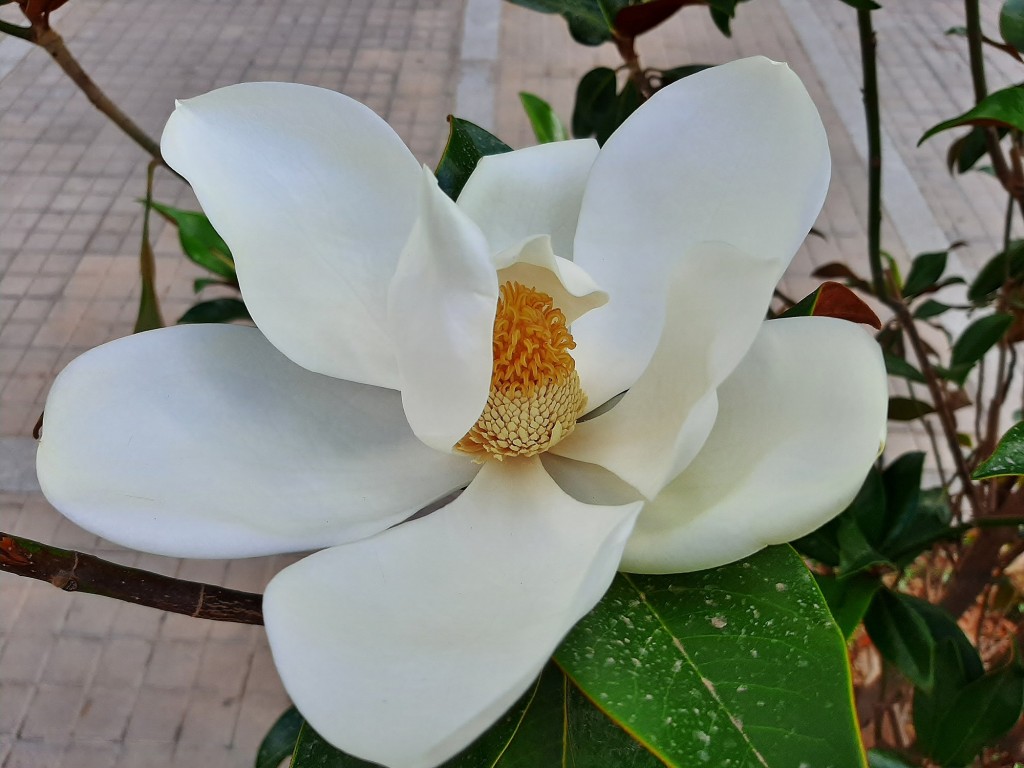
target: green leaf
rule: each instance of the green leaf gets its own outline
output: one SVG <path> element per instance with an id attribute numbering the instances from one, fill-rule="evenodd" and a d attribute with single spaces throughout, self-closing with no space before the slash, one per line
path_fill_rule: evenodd
<path id="1" fill-rule="evenodd" d="M 532 128 L 539 143 L 547 143 L 566 140 L 569 138 L 567 130 L 549 103 L 534 94 L 520 91 L 519 96 Z"/>
<path id="2" fill-rule="evenodd" d="M 880 542 L 888 539 L 912 518 L 918 506 L 925 456 L 924 452 L 908 452 L 898 457 L 883 471 L 883 479 L 886 509 L 884 523 L 873 532 L 872 542 Z"/>
<path id="3" fill-rule="evenodd" d="M 797 303 L 781 314 L 779 318 L 810 316 L 831 317 L 868 325 L 881 330 L 881 323 L 874 311 L 849 288 L 837 282 L 827 281 Z"/>
<path id="4" fill-rule="evenodd" d="M 597 706 L 641 741 L 668 766 L 691 766 L 864 765 L 853 706 L 845 643 L 807 569 L 789 546 L 770 547 L 742 562 L 702 572 L 664 576 L 618 574 L 604 600 L 575 627 L 556 654 L 556 662 Z"/>
<path id="5" fill-rule="evenodd" d="M 970 762 L 986 744 L 990 744 L 1014 726 L 1020 717 L 1024 700 L 1024 672 L 1018 663 L 985 674 L 977 653 L 961 632 L 960 639 L 951 636 L 940 639 L 937 645 L 935 686 L 930 692 L 916 689 L 914 697 L 914 723 L 918 738 L 917 745 L 919 750 L 945 766 L 962 766 Z"/>
<path id="6" fill-rule="evenodd" d="M 815 575 L 814 577 L 827 603 L 831 613 L 845 638 L 849 640 L 862 621 L 876 591 L 880 588 L 881 584 L 878 578 L 865 574 L 857 574 L 848 578 L 839 578 L 832 576 Z"/>
<path id="7" fill-rule="evenodd" d="M 972 477 L 977 480 L 987 479 L 996 477 L 1017 476 L 1024 475 L 1024 420 L 1011 427 L 1001 438 L 992 455 L 981 464 L 974 472 Z"/>
<path id="8" fill-rule="evenodd" d="M 738 4 L 747 0 L 708 0 L 712 20 L 722 33 L 727 37 L 731 37 L 731 20 L 735 17 Z"/>
<path id="9" fill-rule="evenodd" d="M 876 593 L 864 618 L 864 625 L 872 641 L 883 657 L 898 668 L 906 677 L 919 687 L 928 690 L 933 686 L 934 677 L 935 642 L 925 622 L 915 610 L 906 604 L 904 596 L 883 588 Z"/>
<path id="10" fill-rule="evenodd" d="M 450 130 L 447 142 L 435 172 L 440 188 L 453 200 L 457 199 L 460 192 L 479 161 L 482 157 L 511 151 L 510 147 L 482 128 L 466 120 L 449 116 Z"/>
<path id="11" fill-rule="evenodd" d="M 143 201 L 144 211 L 139 260 L 141 283 L 141 291 L 139 305 L 133 333 L 138 333 L 165 327 L 155 287 L 155 277 L 156 263 L 150 240 L 150 214 L 154 205 L 152 199 L 153 180 L 156 161 L 149 162 L 147 170 L 147 179 L 146 196 Z"/>
<path id="12" fill-rule="evenodd" d="M 438 768 L 540 768 L 568 765 L 578 768 L 663 768 L 663 764 L 611 721 L 572 685 L 556 665 L 549 663 L 538 680 L 505 715 L 466 749 Z M 346 754 L 328 744 L 306 723 L 297 742 L 291 768 L 371 768 L 372 764 Z M 381 738 L 387 738 L 386 729 L 382 729 Z"/>
<path id="13" fill-rule="evenodd" d="M 923 320 L 934 318 L 953 308 L 951 306 L 934 300 L 929 299 L 922 302 L 918 305 L 913 314 L 915 318 Z"/>
<path id="14" fill-rule="evenodd" d="M 907 762 L 901 757 L 893 752 L 875 749 L 871 749 L 868 753 L 868 764 L 869 768 L 916 768 L 915 763 Z"/>
<path id="15" fill-rule="evenodd" d="M 948 251 L 940 251 L 920 254 L 913 259 L 910 270 L 903 287 L 903 295 L 908 298 L 916 296 L 934 286 L 940 278 L 946 267 L 948 256 Z"/>
<path id="16" fill-rule="evenodd" d="M 1017 86 L 1011 86 L 988 95 L 973 108 L 959 116 L 935 125 L 924 134 L 918 142 L 918 146 L 937 133 L 953 128 L 967 125 L 982 126 L 1005 126 L 1020 131 L 1024 130 L 1024 88 Z"/>
<path id="17" fill-rule="evenodd" d="M 240 299 L 228 298 L 221 298 L 198 303 L 185 312 L 177 322 L 181 324 L 206 323 L 226 323 L 238 320 L 252 320 L 244 303 Z"/>
<path id="18" fill-rule="evenodd" d="M 592 136 L 598 132 L 599 128 L 613 118 L 617 91 L 617 79 L 615 71 L 606 67 L 598 67 L 585 74 L 577 86 L 575 105 L 571 122 L 573 135 L 577 138 L 584 138 Z"/>
<path id="19" fill-rule="evenodd" d="M 923 599 L 901 593 L 900 598 L 904 605 L 918 614 L 925 623 L 935 643 L 951 642 L 959 655 L 959 664 L 965 675 L 965 681 L 975 680 L 983 675 L 984 669 L 980 656 L 953 616 L 944 609 Z"/>
<path id="20" fill-rule="evenodd" d="M 840 517 L 837 537 L 840 550 L 840 558 L 839 569 L 843 576 L 847 578 L 851 577 L 855 574 L 876 566 L 891 566 L 889 558 L 878 551 L 868 539 L 856 520 L 850 515 Z"/>
<path id="21" fill-rule="evenodd" d="M 880 547 L 893 562 L 900 566 L 908 565 L 923 551 L 939 539 L 955 537 L 955 531 L 949 526 L 952 514 L 944 488 L 934 488 L 926 490 L 922 490 L 914 507 L 906 512 L 902 518 L 895 520 L 887 538 Z"/>
<path id="22" fill-rule="evenodd" d="M 995 313 L 977 320 L 967 327 L 953 345 L 950 366 L 941 374 L 946 378 L 962 386 L 974 366 L 1005 334 L 1014 321 L 1011 314 Z"/>
<path id="23" fill-rule="evenodd" d="M 961 766 L 970 763 L 980 751 L 1012 728 L 1021 716 L 1024 699 L 1024 672 L 1015 664 L 985 675 L 967 684 L 956 696 L 938 731 L 936 740 L 930 755 L 946 766 Z"/>
<path id="24" fill-rule="evenodd" d="M 914 420 L 935 412 L 934 407 L 928 403 L 917 399 L 901 397 L 893 397 L 889 399 L 888 408 L 888 419 L 894 421 L 909 421 Z"/>
<path id="25" fill-rule="evenodd" d="M 204 214 L 175 208 L 153 201 L 152 208 L 177 227 L 181 246 L 186 256 L 196 264 L 232 283 L 238 285 L 233 258 L 227 245 L 217 232 Z"/>
<path id="26" fill-rule="evenodd" d="M 273 725 L 264 737 L 259 747 L 255 761 L 255 768 L 278 768 L 283 761 L 292 755 L 304 720 L 293 705 L 283 713 Z"/>
<path id="27" fill-rule="evenodd" d="M 999 25 L 1000 33 L 1004 41 L 1018 51 L 1024 51 L 1024 0 L 1005 0 L 1000 12 Z"/>
<path id="28" fill-rule="evenodd" d="M 1000 252 L 990 259 L 982 268 L 969 287 L 967 294 L 968 299 L 975 303 L 982 303 L 991 297 L 1008 281 L 1019 281 L 1024 278 L 1024 240 L 1013 240 L 1005 251 Z"/>
<path id="29" fill-rule="evenodd" d="M 888 354 L 883 354 L 886 371 L 889 375 L 907 379 L 914 382 L 923 383 L 927 383 L 924 375 L 915 367 L 903 358 Z"/>
<path id="30" fill-rule="evenodd" d="M 629 4 L 629 0 L 509 0 L 515 4 L 528 9 L 545 13 L 557 13 L 567 20 L 572 37 L 579 43 L 592 46 L 601 44 L 612 39 L 614 35 L 613 21 L 620 10 Z"/>
<path id="31" fill-rule="evenodd" d="M 662 87 L 710 68 L 714 66 L 709 64 L 690 64 L 662 70 L 660 74 L 660 82 Z"/>
<path id="32" fill-rule="evenodd" d="M 974 127 L 967 133 L 957 139 L 951 144 L 947 154 L 947 166 L 950 172 L 964 174 L 971 170 L 988 152 L 987 130 L 982 127 Z M 1009 132 L 1005 127 L 998 127 L 996 131 L 1000 140 Z M 987 167 L 991 172 L 991 166 Z M 985 170 L 979 167 L 979 171 Z"/>
<path id="33" fill-rule="evenodd" d="M 237 291 L 237 286 L 231 284 L 219 279 L 211 278 L 198 278 L 193 281 L 193 291 L 197 294 L 206 288 L 212 286 L 222 286 L 230 288 L 235 288 Z"/>

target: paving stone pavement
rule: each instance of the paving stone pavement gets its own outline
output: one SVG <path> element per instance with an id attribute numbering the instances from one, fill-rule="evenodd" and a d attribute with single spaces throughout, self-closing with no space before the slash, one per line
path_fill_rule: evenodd
<path id="1" fill-rule="evenodd" d="M 422 161 L 434 164 L 443 145 L 448 111 L 471 114 L 516 147 L 533 143 L 515 94 L 522 89 L 544 96 L 568 120 L 577 79 L 592 66 L 619 63 L 611 46 L 591 49 L 572 44 L 562 20 L 487 0 L 386 0 L 382 1 L 186 0 L 71 0 L 53 22 L 96 81 L 149 132 L 157 136 L 176 99 L 242 80 L 281 79 L 330 86 L 365 102 L 388 119 Z M 259 591 L 289 557 L 234 561 L 181 561 L 129 552 L 82 531 L 50 509 L 19 468 L 52 377 L 71 359 L 91 347 L 130 332 L 137 306 L 137 263 L 146 157 L 96 112 L 44 53 L 10 37 L 0 41 L 0 529 L 180 577 Z M 0 764 L 9 768 L 81 768 L 249 765 L 264 730 L 288 703 L 273 668 L 262 629 L 171 616 L 0 574 Z M 914 147 L 926 127 L 972 104 L 965 45 L 944 30 L 961 23 L 959 0 L 902 0 L 877 13 L 881 86 L 888 149 L 885 245 L 898 259 L 963 238 L 960 267 L 974 271 L 998 246 L 1003 204 L 994 182 L 980 175 L 951 179 L 944 168 L 945 138 Z M 827 125 L 835 169 L 829 197 L 818 225 L 827 239 L 810 238 L 784 279 L 785 291 L 801 297 L 817 284 L 808 274 L 817 266 L 837 259 L 863 265 L 866 199 L 855 14 L 846 4 L 811 0 L 760 0 L 741 6 L 731 40 L 718 35 L 701 8 L 686 9 L 640 42 L 640 56 L 649 67 L 721 61 L 758 53 L 788 62 L 804 80 Z M 167 318 L 176 318 L 192 303 L 191 281 L 200 274 L 180 255 L 174 233 L 156 222 L 154 230 L 159 292 Z M 156 198 L 185 206 L 195 205 L 185 186 L 166 174 L 157 180 Z M 993 87 L 1021 79 L 1009 57 L 991 57 L 990 77 Z M 889 437 L 894 452 L 926 445 L 920 433 L 902 429 Z M 984 0 L 985 22 L 994 31 L 999 2 Z M 9 6 L 0 17 L 16 20 Z"/>

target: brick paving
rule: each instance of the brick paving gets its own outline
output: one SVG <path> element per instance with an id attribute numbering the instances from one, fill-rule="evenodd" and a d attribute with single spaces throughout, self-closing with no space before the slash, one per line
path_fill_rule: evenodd
<path id="1" fill-rule="evenodd" d="M 261 735 L 287 704 L 260 629 L 188 619 L 0 575 L 0 764 L 8 768 L 82 768 L 250 765 Z M 55 372 L 85 349 L 130 332 L 137 306 L 137 261 L 146 157 L 97 113 L 43 52 L 6 38 L 0 42 L 0 464 L 7 459 L 2 446 L 24 447 Z M 424 162 L 434 164 L 445 139 L 444 115 L 455 108 L 462 36 L 464 3 L 439 0 L 362 0 L 358 2 L 259 0 L 148 2 L 144 0 L 72 0 L 53 22 L 88 71 L 147 131 L 156 136 L 177 98 L 242 80 L 283 79 L 322 85 L 346 92 L 383 114 Z M 994 182 L 980 175 L 951 179 L 944 169 L 945 137 L 914 147 L 926 127 L 971 105 L 964 41 L 943 33 L 960 22 L 959 0 L 903 0 L 877 13 L 881 84 L 891 161 L 908 173 L 886 200 L 885 248 L 903 261 L 912 250 L 967 239 L 959 260 L 973 271 L 998 247 L 1003 203 Z M 722 38 L 700 9 L 688 8 L 640 42 L 640 55 L 650 67 L 721 61 L 758 53 L 786 61 L 803 77 L 828 127 L 835 169 L 830 194 L 818 226 L 828 239 L 810 238 L 785 277 L 786 292 L 802 296 L 816 285 L 809 271 L 833 259 L 864 264 L 866 213 L 862 128 L 849 117 L 861 114 L 854 11 L 843 4 L 793 0 L 760 0 L 741 6 L 731 39 Z M 572 44 L 562 20 L 503 4 L 494 95 L 496 132 L 515 147 L 533 143 L 515 94 L 524 89 L 544 96 L 568 121 L 576 82 L 591 66 L 618 64 L 611 46 L 589 49 Z M 0 484 L 0 529 L 160 572 L 257 591 L 289 558 L 236 561 L 182 561 L 127 552 L 62 520 L 32 489 Z M 174 233 L 154 221 L 159 293 L 167 319 L 177 318 L 192 301 L 191 280 L 200 274 L 180 255 Z M 156 198 L 188 207 L 195 203 L 181 183 L 165 174 L 158 179 Z M 995 87 L 1020 78 L 1006 56 L 991 56 L 990 80 Z M 894 452 L 925 445 L 919 433 L 896 429 L 889 440 Z M 985 0 L 985 21 L 993 31 L 999 2 Z M 8 5 L 0 17 L 16 20 Z"/>

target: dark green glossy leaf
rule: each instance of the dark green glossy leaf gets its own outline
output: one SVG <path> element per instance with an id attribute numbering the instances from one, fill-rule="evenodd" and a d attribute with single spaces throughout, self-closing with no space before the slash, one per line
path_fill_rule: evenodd
<path id="1" fill-rule="evenodd" d="M 705 64 L 691 64 L 672 68 L 661 71 L 660 84 L 663 87 L 677 81 L 710 68 L 715 65 Z"/>
<path id="2" fill-rule="evenodd" d="M 893 397 L 889 399 L 888 410 L 888 419 L 894 421 L 909 421 L 914 420 L 935 412 L 934 407 L 926 402 L 916 399 L 900 397 Z"/>
<path id="3" fill-rule="evenodd" d="M 901 518 L 896 520 L 881 548 L 897 565 L 904 566 L 910 563 L 923 551 L 929 548 L 938 540 L 957 537 L 950 527 L 952 513 L 944 488 L 935 488 L 921 491 L 916 505 Z"/>
<path id="4" fill-rule="evenodd" d="M 846 4 L 857 9 L 864 10 L 879 10 L 882 6 L 872 0 L 841 0 Z"/>
<path id="5" fill-rule="evenodd" d="M 238 320 L 252 320 L 243 300 L 230 298 L 221 298 L 198 303 L 185 312 L 177 322 L 181 324 L 206 323 L 226 323 Z"/>
<path id="6" fill-rule="evenodd" d="M 1024 51 L 1024 0 L 1005 0 L 1000 11 L 999 26 L 1001 36 L 1006 43 L 1018 51 Z"/>
<path id="7" fill-rule="evenodd" d="M 966 670 L 964 660 L 955 641 L 947 638 L 936 642 L 934 661 L 934 685 L 930 691 L 917 688 L 914 692 L 913 720 L 917 738 L 917 746 L 920 751 L 931 753 L 941 737 L 945 719 L 952 713 L 952 707 L 960 690 L 976 677 L 971 677 Z"/>
<path id="8" fill-rule="evenodd" d="M 569 136 L 565 127 L 548 102 L 531 93 L 520 91 L 519 96 L 538 143 L 547 143 L 567 140 Z"/>
<path id="9" fill-rule="evenodd" d="M 908 762 L 893 752 L 875 749 L 871 749 L 868 753 L 868 764 L 869 768 L 916 768 L 916 763 Z"/>
<path id="10" fill-rule="evenodd" d="M 847 578 L 839 578 L 832 576 L 815 575 L 815 579 L 837 624 L 848 641 L 860 624 L 871 602 L 875 592 L 880 588 L 881 584 L 878 578 L 865 574 L 857 574 Z"/>
<path id="11" fill-rule="evenodd" d="M 871 639 L 883 657 L 895 666 L 918 687 L 928 690 L 933 686 L 935 642 L 925 622 L 918 613 L 904 602 L 904 596 L 883 588 L 876 593 L 864 618 L 864 625 Z"/>
<path id="12" fill-rule="evenodd" d="M 794 547 L 800 552 L 829 566 L 839 567 L 842 562 L 848 567 L 865 553 L 873 553 L 872 547 L 859 529 L 858 518 L 873 519 L 877 517 L 884 518 L 885 510 L 884 488 L 880 472 L 873 465 L 856 497 L 842 513 L 811 533 L 793 542 Z M 851 543 L 849 539 L 853 538 L 853 547 L 860 552 L 847 551 L 844 556 L 840 542 L 841 534 L 849 549 Z M 855 531 L 843 531 L 852 522 Z"/>
<path id="13" fill-rule="evenodd" d="M 573 135 L 577 138 L 586 138 L 594 135 L 600 126 L 613 119 L 617 89 L 617 78 L 614 70 L 606 67 L 598 67 L 585 74 L 577 86 L 576 99 L 571 123 Z"/>
<path id="14" fill-rule="evenodd" d="M 152 208 L 177 227 L 181 246 L 186 256 L 196 264 L 232 283 L 237 284 L 237 280 L 233 258 L 227 245 L 213 227 L 206 216 L 199 212 L 181 210 L 153 201 Z"/>
<path id="15" fill-rule="evenodd" d="M 953 345 L 949 369 L 942 372 L 944 377 L 962 386 L 975 365 L 1002 338 L 1013 323 L 1012 314 L 995 313 L 976 320 L 967 327 Z"/>
<path id="16" fill-rule="evenodd" d="M 542 768 L 558 766 L 577 768 L 663 768 L 662 763 L 611 721 L 571 684 L 556 665 L 548 664 L 537 683 L 498 721 L 471 745 L 438 768 Z M 290 768 L 371 768 L 372 764 L 346 754 L 328 744 L 308 724 L 303 727 Z M 386 728 L 382 728 L 381 738 L 387 738 Z"/>
<path id="17" fill-rule="evenodd" d="M 448 139 L 435 173 L 440 187 L 451 199 L 455 200 L 479 161 L 482 157 L 511 151 L 510 147 L 484 129 L 466 120 L 449 116 L 450 131 Z"/>
<path id="18" fill-rule="evenodd" d="M 874 545 L 870 542 L 854 517 L 847 515 L 840 518 L 837 537 L 840 550 L 840 557 L 839 570 L 844 577 L 848 578 L 857 573 L 878 566 L 890 566 L 891 562 L 888 557 L 877 550 Z"/>
<path id="19" fill-rule="evenodd" d="M 612 39 L 614 35 L 613 21 L 620 10 L 629 4 L 629 0 L 509 0 L 515 4 L 538 12 L 559 14 L 567 21 L 571 34 L 576 41 L 585 45 L 598 45 Z"/>
<path id="20" fill-rule="evenodd" d="M 155 275 L 156 263 L 150 240 L 150 214 L 153 207 L 152 194 L 153 176 L 156 160 L 148 165 L 146 198 L 143 200 L 144 210 L 139 259 L 141 282 L 141 291 L 139 305 L 133 333 L 138 333 L 165 327 L 155 287 Z"/>
<path id="21" fill-rule="evenodd" d="M 945 269 L 948 257 L 948 251 L 940 251 L 920 254 L 913 259 L 910 270 L 903 287 L 903 295 L 908 298 L 916 296 L 930 288 L 935 286 Z"/>
<path id="22" fill-rule="evenodd" d="M 611 119 L 604 124 L 599 125 L 595 133 L 595 137 L 599 144 L 603 145 L 619 126 L 637 109 L 643 104 L 644 99 L 632 80 L 627 80 L 616 98 Z"/>
<path id="23" fill-rule="evenodd" d="M 959 655 L 959 664 L 965 675 L 965 680 L 973 680 L 982 676 L 984 669 L 980 656 L 953 616 L 943 608 L 920 598 L 900 593 L 900 599 L 904 605 L 922 618 L 929 632 L 936 643 L 951 642 Z"/>
<path id="24" fill-rule="evenodd" d="M 937 645 L 935 686 L 930 692 L 916 689 L 914 699 L 914 723 L 918 738 L 917 745 L 922 752 L 946 766 L 962 766 L 970 762 L 986 744 L 992 743 L 1012 727 L 1020 717 L 1024 700 L 1024 673 L 1018 663 L 985 674 L 976 652 L 966 639 L 958 640 L 951 636 L 939 640 Z"/>
<path id="25" fill-rule="evenodd" d="M 1008 476 L 1019 476 L 1024 475 L 1024 420 L 1011 427 L 1001 438 L 992 455 L 981 464 L 973 473 L 973 478 L 977 480 Z"/>
<path id="26" fill-rule="evenodd" d="M 597 706 L 635 735 L 668 766 L 727 765 L 737 768 L 792 765 L 860 766 L 864 761 L 853 708 L 845 642 L 809 572 L 791 548 L 778 545 L 740 562 L 704 572 L 666 576 L 618 575 L 603 601 L 574 628 L 555 656 L 559 664 Z"/>
<path id="27" fill-rule="evenodd" d="M 981 303 L 994 296 L 1001 287 L 1008 281 L 1019 281 L 1024 278 L 1024 240 L 1013 240 L 1005 251 L 998 253 L 984 265 L 969 287 L 967 296 L 970 301 L 977 303 Z"/>
<path id="28" fill-rule="evenodd" d="M 1015 725 L 1020 717 L 1024 700 L 1024 672 L 1015 664 L 985 675 L 969 683 L 957 694 L 948 713 L 938 731 L 936 740 L 929 754 L 945 766 L 963 766 L 971 762 L 985 745 L 989 745 Z"/>
<path id="29" fill-rule="evenodd" d="M 952 308 L 951 306 L 934 300 L 929 299 L 921 302 L 913 312 L 913 316 L 918 319 L 925 320 L 939 316 Z"/>
<path id="30" fill-rule="evenodd" d="M 872 542 L 880 542 L 899 530 L 916 512 L 920 495 L 921 481 L 925 457 L 924 452 L 908 452 L 898 457 L 883 471 L 883 480 L 886 505 L 885 521 L 881 527 L 873 532 Z"/>
<path id="31" fill-rule="evenodd" d="M 875 545 L 883 539 L 887 530 L 888 521 L 891 516 L 888 510 L 889 502 L 887 498 L 888 489 L 885 475 L 872 465 L 855 499 L 842 514 L 855 521 L 869 543 Z"/>
<path id="32" fill-rule="evenodd" d="M 303 723 L 303 719 L 294 706 L 286 710 L 278 719 L 267 733 L 259 747 L 255 761 L 255 768 L 278 768 L 282 762 L 293 754 Z"/>
<path id="33" fill-rule="evenodd" d="M 933 126 L 919 140 L 918 145 L 940 132 L 953 128 L 968 125 L 979 126 L 1005 126 L 1019 131 L 1024 130 L 1024 87 L 1013 86 L 992 93 L 987 96 L 973 108 L 961 115 Z"/>
<path id="34" fill-rule="evenodd" d="M 922 383 L 926 383 L 926 379 L 919 370 L 903 358 L 888 354 L 884 354 L 884 361 L 886 370 L 889 375 L 907 379 L 914 382 Z"/>
<path id="35" fill-rule="evenodd" d="M 747 0 L 708 0 L 711 16 L 713 21 L 720 31 L 727 37 L 731 37 L 731 22 L 736 14 L 736 9 L 740 2 L 744 2 Z"/>
<path id="36" fill-rule="evenodd" d="M 984 127 L 975 127 L 952 143 L 947 153 L 947 166 L 951 174 L 955 172 L 963 174 L 971 170 L 988 153 L 987 132 Z M 996 132 L 1001 140 L 1008 132 L 1005 127 L 997 127 Z"/>

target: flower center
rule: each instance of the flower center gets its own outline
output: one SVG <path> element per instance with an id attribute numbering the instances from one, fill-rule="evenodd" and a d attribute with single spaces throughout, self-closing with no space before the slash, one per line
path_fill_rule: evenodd
<path id="1" fill-rule="evenodd" d="M 586 405 L 587 399 L 581 388 L 574 361 L 568 351 L 576 346 L 566 324 L 565 314 L 554 305 L 550 296 L 515 282 L 507 282 L 500 287 L 493 333 L 493 365 L 490 391 L 485 408 L 477 422 L 454 448 L 459 451 L 473 455 L 475 461 L 482 462 L 491 457 L 501 460 L 506 456 L 531 456 L 547 450 L 572 432 Z"/>

